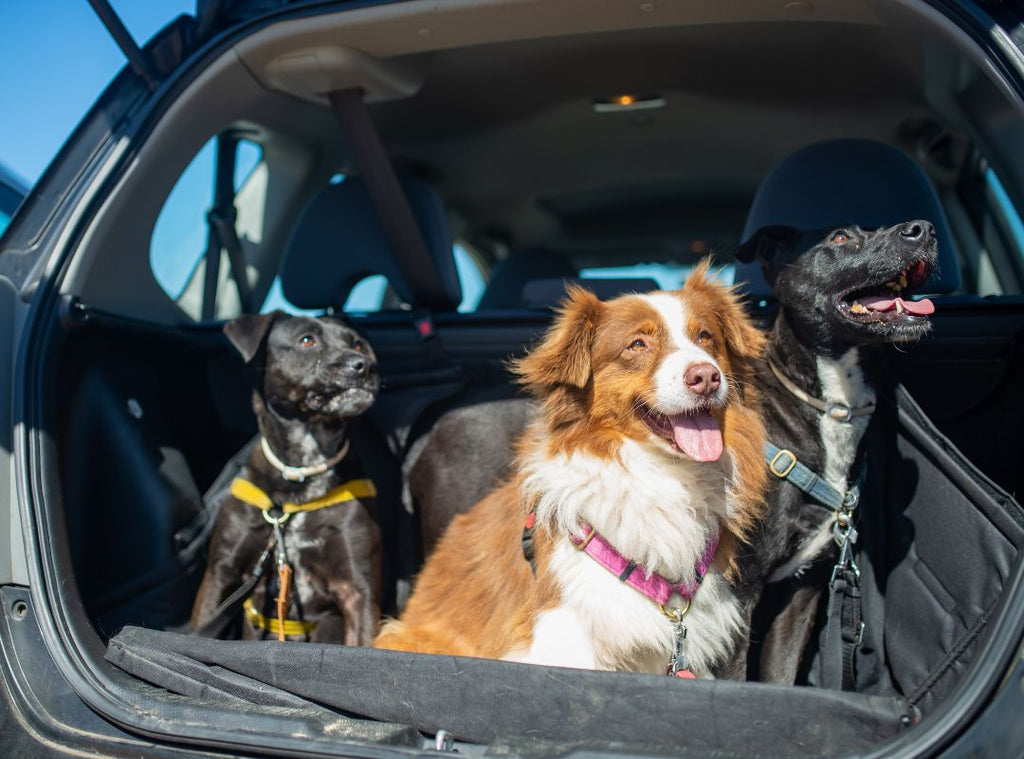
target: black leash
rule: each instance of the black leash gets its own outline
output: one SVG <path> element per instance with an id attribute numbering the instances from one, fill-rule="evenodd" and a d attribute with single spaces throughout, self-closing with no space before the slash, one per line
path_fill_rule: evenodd
<path id="1" fill-rule="evenodd" d="M 830 577 L 826 623 L 822 645 L 821 687 L 839 690 L 855 690 L 855 655 L 863 637 L 864 626 L 861 605 L 860 573 L 853 558 L 853 549 L 859 536 L 853 523 L 867 469 L 867 457 L 863 457 L 859 473 L 854 485 L 844 493 L 837 490 L 799 461 L 795 453 L 766 441 L 764 447 L 765 462 L 771 474 L 794 485 L 818 505 L 832 512 L 834 520 L 832 529 L 833 537 L 839 549 L 839 557 Z"/>
<path id="2" fill-rule="evenodd" d="M 852 514 L 839 514 L 833 529 L 833 534 L 839 546 L 839 557 L 833 569 L 829 584 L 829 594 L 823 643 L 820 686 L 837 690 L 855 690 L 855 656 L 863 638 L 864 626 L 861 603 L 860 572 L 852 556 L 858 533 L 852 523 Z"/>
<path id="3" fill-rule="evenodd" d="M 202 623 L 197 625 L 192 635 L 215 638 L 221 638 L 238 618 L 245 600 L 249 597 L 264 574 L 266 565 L 276 543 L 273 533 L 256 563 L 250 575 L 242 585 L 226 598 L 218 606 Z"/>

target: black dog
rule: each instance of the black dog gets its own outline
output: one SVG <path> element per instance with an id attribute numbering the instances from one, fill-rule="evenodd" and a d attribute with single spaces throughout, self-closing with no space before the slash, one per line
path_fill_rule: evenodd
<path id="1" fill-rule="evenodd" d="M 225 325 L 224 331 L 245 361 L 261 438 L 221 506 L 211 539 L 207 569 L 193 607 L 192 627 L 200 633 L 211 634 L 219 625 L 218 618 L 236 612 L 244 599 L 243 638 L 275 637 L 363 645 L 372 643 L 379 620 L 380 568 L 380 534 L 375 518 L 375 487 L 365 476 L 357 456 L 349 447 L 346 421 L 366 411 L 373 404 L 380 385 L 374 353 L 366 342 L 340 319 L 291 317 L 279 314 L 243 316 Z"/>
<path id="2" fill-rule="evenodd" d="M 768 438 L 777 448 L 765 453 L 773 476 L 769 515 L 751 539 L 752 550 L 741 569 L 755 595 L 766 578 L 777 585 L 768 586 L 758 615 L 769 621 L 758 661 L 751 660 L 752 678 L 789 684 L 798 680 L 802 657 L 810 642 L 817 611 L 835 566 L 832 586 L 856 595 L 857 570 L 851 560 L 858 479 L 864 467 L 860 444 L 874 408 L 879 354 L 861 347 L 920 339 L 930 328 L 931 302 L 904 299 L 927 282 L 937 260 L 935 229 L 927 221 L 916 221 L 870 231 L 851 225 L 830 231 L 801 232 L 788 227 L 768 227 L 757 232 L 736 254 L 741 261 L 759 260 L 779 303 L 764 364 L 757 375 L 763 397 Z M 810 471 L 823 480 L 811 494 L 793 484 Z M 856 646 L 856 632 L 847 642 Z"/>

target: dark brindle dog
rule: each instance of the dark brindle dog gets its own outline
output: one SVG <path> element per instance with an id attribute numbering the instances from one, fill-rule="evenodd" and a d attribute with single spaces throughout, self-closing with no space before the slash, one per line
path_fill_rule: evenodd
<path id="1" fill-rule="evenodd" d="M 829 231 L 801 232 L 788 227 L 768 227 L 757 232 L 736 254 L 741 261 L 759 260 L 780 305 L 772 328 L 765 362 L 757 376 L 764 399 L 767 439 L 785 452 L 770 451 L 773 491 L 769 493 L 770 513 L 750 542 L 754 547 L 743 568 L 745 577 L 758 586 L 766 579 L 781 583 L 766 592 L 768 629 L 753 678 L 775 682 L 795 683 L 815 624 L 815 618 L 843 537 L 851 529 L 855 487 L 862 465 L 861 440 L 874 410 L 877 361 L 881 358 L 866 346 L 917 340 L 931 328 L 927 317 L 934 309 L 929 300 L 909 301 L 910 294 L 928 281 L 937 259 L 934 227 L 922 220 L 871 231 L 851 225 Z M 830 495 L 819 487 L 813 496 L 798 488 L 789 472 L 794 457 L 833 489 L 832 497 L 847 503 L 836 508 L 822 504 Z"/>
<path id="2" fill-rule="evenodd" d="M 276 637 L 362 645 L 372 643 L 379 622 L 380 534 L 375 520 L 374 485 L 366 479 L 356 453 L 350 449 L 346 423 L 372 406 L 380 386 L 375 357 L 368 344 L 341 320 L 327 317 L 312 319 L 273 314 L 241 317 L 225 325 L 225 332 L 244 359 L 261 437 L 222 504 L 211 540 L 207 569 L 194 604 L 191 624 L 201 632 L 229 606 L 235 610 L 245 594 L 243 638 Z M 254 587 L 235 592 L 255 574 L 259 578 Z"/>

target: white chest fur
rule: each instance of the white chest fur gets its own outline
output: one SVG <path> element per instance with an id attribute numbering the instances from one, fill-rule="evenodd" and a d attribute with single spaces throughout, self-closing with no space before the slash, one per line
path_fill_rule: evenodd
<path id="1" fill-rule="evenodd" d="M 714 464 L 692 462 L 644 443 L 628 442 L 622 447 L 620 463 L 579 454 L 551 459 L 540 457 L 526 463 L 525 491 L 535 501 L 539 522 L 564 537 L 583 519 L 588 522 L 622 553 L 648 572 L 655 571 L 672 580 L 693 581 L 696 565 L 707 543 L 728 513 L 725 472 L 732 468 L 727 455 Z M 657 605 L 572 546 L 566 537 L 559 538 L 549 566 L 561 590 L 561 606 L 542 615 L 535 625 L 533 643 L 528 651 L 510 652 L 508 658 L 536 663 L 664 673 L 673 647 L 672 624 Z M 738 605 L 725 579 L 712 570 L 703 581 L 686 616 L 688 654 L 693 671 L 704 677 L 729 654 L 742 628 Z"/>
<path id="2" fill-rule="evenodd" d="M 819 473 L 828 484 L 842 493 L 846 492 L 858 447 L 870 420 L 868 415 L 856 417 L 847 422 L 835 419 L 827 414 L 821 414 L 819 424 L 819 433 L 823 454 L 823 468 Z M 842 404 L 854 409 L 875 403 L 875 391 L 865 381 L 857 349 L 853 348 L 836 360 L 820 358 L 816 361 L 822 400 L 830 404 Z M 770 580 L 775 581 L 798 572 L 823 552 L 832 539 L 832 520 L 824 515 L 820 527 L 807 538 L 796 555 L 773 573 Z"/>
<path id="3" fill-rule="evenodd" d="M 848 422 L 837 420 L 823 413 L 820 423 L 820 435 L 824 452 L 824 470 L 821 474 L 828 483 L 842 492 L 847 489 L 849 474 L 861 439 L 867 427 L 870 416 L 855 417 Z M 858 350 L 854 347 L 837 360 L 818 358 L 817 365 L 823 400 L 829 403 L 843 403 L 852 409 L 875 403 L 875 390 L 866 384 L 859 360 Z"/>

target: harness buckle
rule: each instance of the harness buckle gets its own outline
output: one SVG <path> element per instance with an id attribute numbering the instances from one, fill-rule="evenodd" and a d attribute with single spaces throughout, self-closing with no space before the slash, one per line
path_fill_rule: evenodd
<path id="1" fill-rule="evenodd" d="M 583 551 L 596 534 L 596 529 L 591 528 L 589 533 L 578 543 L 574 540 L 570 542 L 572 542 L 576 550 Z"/>
<path id="2" fill-rule="evenodd" d="M 288 521 L 291 515 L 290 513 L 283 511 L 279 506 L 275 506 L 270 509 L 262 510 L 262 515 L 265 520 L 274 527 L 278 527 Z"/>
<path id="3" fill-rule="evenodd" d="M 829 417 L 838 421 L 845 422 L 850 422 L 853 416 L 853 410 L 847 405 L 840 403 L 833 403 L 828 405 L 826 412 Z"/>
<path id="4" fill-rule="evenodd" d="M 682 620 L 690 610 L 692 599 L 686 599 L 685 606 L 681 607 L 668 607 L 663 604 L 659 604 L 660 611 L 670 620 L 675 623 L 681 622 Z"/>
<path id="5" fill-rule="evenodd" d="M 792 471 L 796 467 L 798 460 L 795 454 L 791 451 L 787 449 L 782 449 L 774 456 L 769 464 L 770 471 L 777 477 L 784 480 Z M 788 465 L 776 466 L 781 457 L 789 457 Z"/>
<path id="6" fill-rule="evenodd" d="M 843 500 L 843 507 L 845 512 L 851 512 L 856 509 L 859 503 L 860 494 L 859 489 L 855 484 L 845 494 Z"/>

